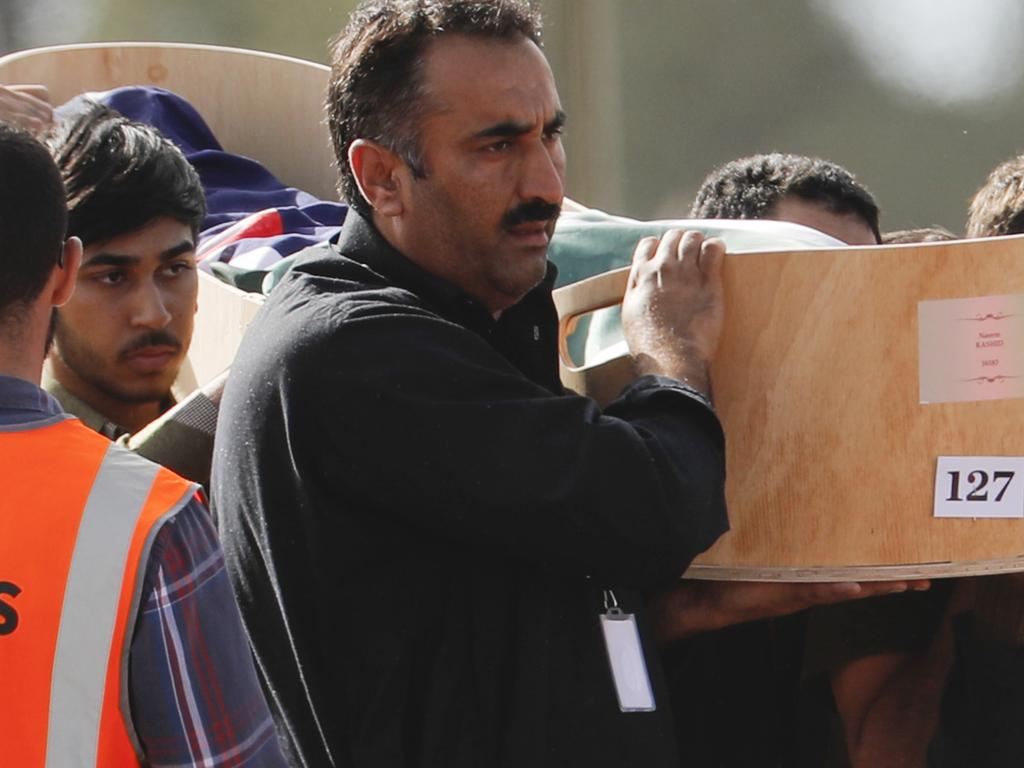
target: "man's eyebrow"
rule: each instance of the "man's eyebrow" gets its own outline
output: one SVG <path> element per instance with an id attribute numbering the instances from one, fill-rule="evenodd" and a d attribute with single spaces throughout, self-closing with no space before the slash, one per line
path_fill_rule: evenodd
<path id="1" fill-rule="evenodd" d="M 565 126 L 567 119 L 567 115 L 565 111 L 560 109 L 556 113 L 553 119 L 546 123 L 544 127 L 545 133 L 549 134 L 560 130 Z"/>
<path id="2" fill-rule="evenodd" d="M 86 268 L 98 266 L 114 266 L 118 267 L 133 266 L 139 262 L 140 258 L 136 256 L 125 255 L 102 252 L 92 256 L 85 260 L 82 266 Z"/>
<path id="3" fill-rule="evenodd" d="M 521 123 L 509 120 L 488 127 L 474 134 L 473 139 L 502 138 L 513 138 L 530 132 L 533 128 L 533 124 Z M 560 130 L 566 122 L 566 113 L 562 110 L 558 110 L 553 118 L 544 125 L 545 134 Z"/>
<path id="4" fill-rule="evenodd" d="M 120 267 L 136 266 L 141 260 L 140 256 L 100 252 L 87 259 L 82 267 L 103 267 L 107 266 Z M 158 257 L 161 262 L 169 261 L 181 255 L 195 250 L 195 244 L 190 240 L 184 240 L 174 246 L 162 252 Z"/>
<path id="5" fill-rule="evenodd" d="M 195 250 L 195 244 L 190 240 L 184 240 L 161 253 L 159 257 L 161 261 L 167 261 L 175 258 L 185 253 L 191 252 Z"/>

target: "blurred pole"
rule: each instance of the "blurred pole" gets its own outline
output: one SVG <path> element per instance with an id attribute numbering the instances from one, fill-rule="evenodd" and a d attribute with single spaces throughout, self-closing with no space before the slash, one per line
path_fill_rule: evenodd
<path id="1" fill-rule="evenodd" d="M 22 34 L 24 27 L 24 20 L 30 8 L 30 0 L 0 0 L 0 55 L 23 47 Z"/>
<path id="2" fill-rule="evenodd" d="M 559 91 L 568 114 L 566 147 L 568 156 L 568 195 L 585 205 L 615 212 L 625 212 L 624 153 L 624 116 L 622 112 L 622 75 L 619 51 L 622 28 L 622 6 L 615 0 L 545 0 L 543 7 L 545 18 L 545 48 L 555 74 Z"/>

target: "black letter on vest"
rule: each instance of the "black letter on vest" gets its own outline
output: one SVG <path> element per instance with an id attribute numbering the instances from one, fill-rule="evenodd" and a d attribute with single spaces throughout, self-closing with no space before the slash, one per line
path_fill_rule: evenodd
<path id="1" fill-rule="evenodd" d="M 17 627 L 18 623 L 18 615 L 12 606 L 0 600 L 0 636 L 7 635 L 13 633 Z M 22 590 L 11 582 L 0 582 L 0 595 L 10 595 L 14 597 L 18 596 Z"/>

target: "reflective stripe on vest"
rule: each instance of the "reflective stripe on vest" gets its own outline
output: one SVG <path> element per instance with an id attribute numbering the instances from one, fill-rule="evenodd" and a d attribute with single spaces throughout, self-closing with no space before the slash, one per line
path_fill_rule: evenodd
<path id="1" fill-rule="evenodd" d="M 4 761 L 28 768 L 67 768 L 83 766 L 137 766 L 137 748 L 127 706 L 127 663 L 149 547 L 161 524 L 189 501 L 197 487 L 152 463 L 114 445 L 74 420 L 69 419 L 31 429 L 0 431 L 0 463 L 12 473 L 0 500 L 0 602 L 0 622 L 0 675 L 0 722 L 5 722 Z"/>

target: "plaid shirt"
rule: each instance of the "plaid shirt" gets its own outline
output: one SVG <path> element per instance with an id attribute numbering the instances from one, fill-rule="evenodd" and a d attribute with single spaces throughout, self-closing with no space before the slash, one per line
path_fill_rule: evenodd
<path id="1" fill-rule="evenodd" d="M 146 567 L 140 612 L 130 646 L 129 694 L 132 720 L 150 766 L 256 768 L 287 765 L 279 746 L 271 717 L 256 676 L 250 650 L 224 566 L 223 555 L 207 510 L 195 499 L 160 528 L 154 540 Z M 34 385 L 22 380 L 0 376 L 0 425 L 25 424 L 63 413 L 57 401 Z"/>

